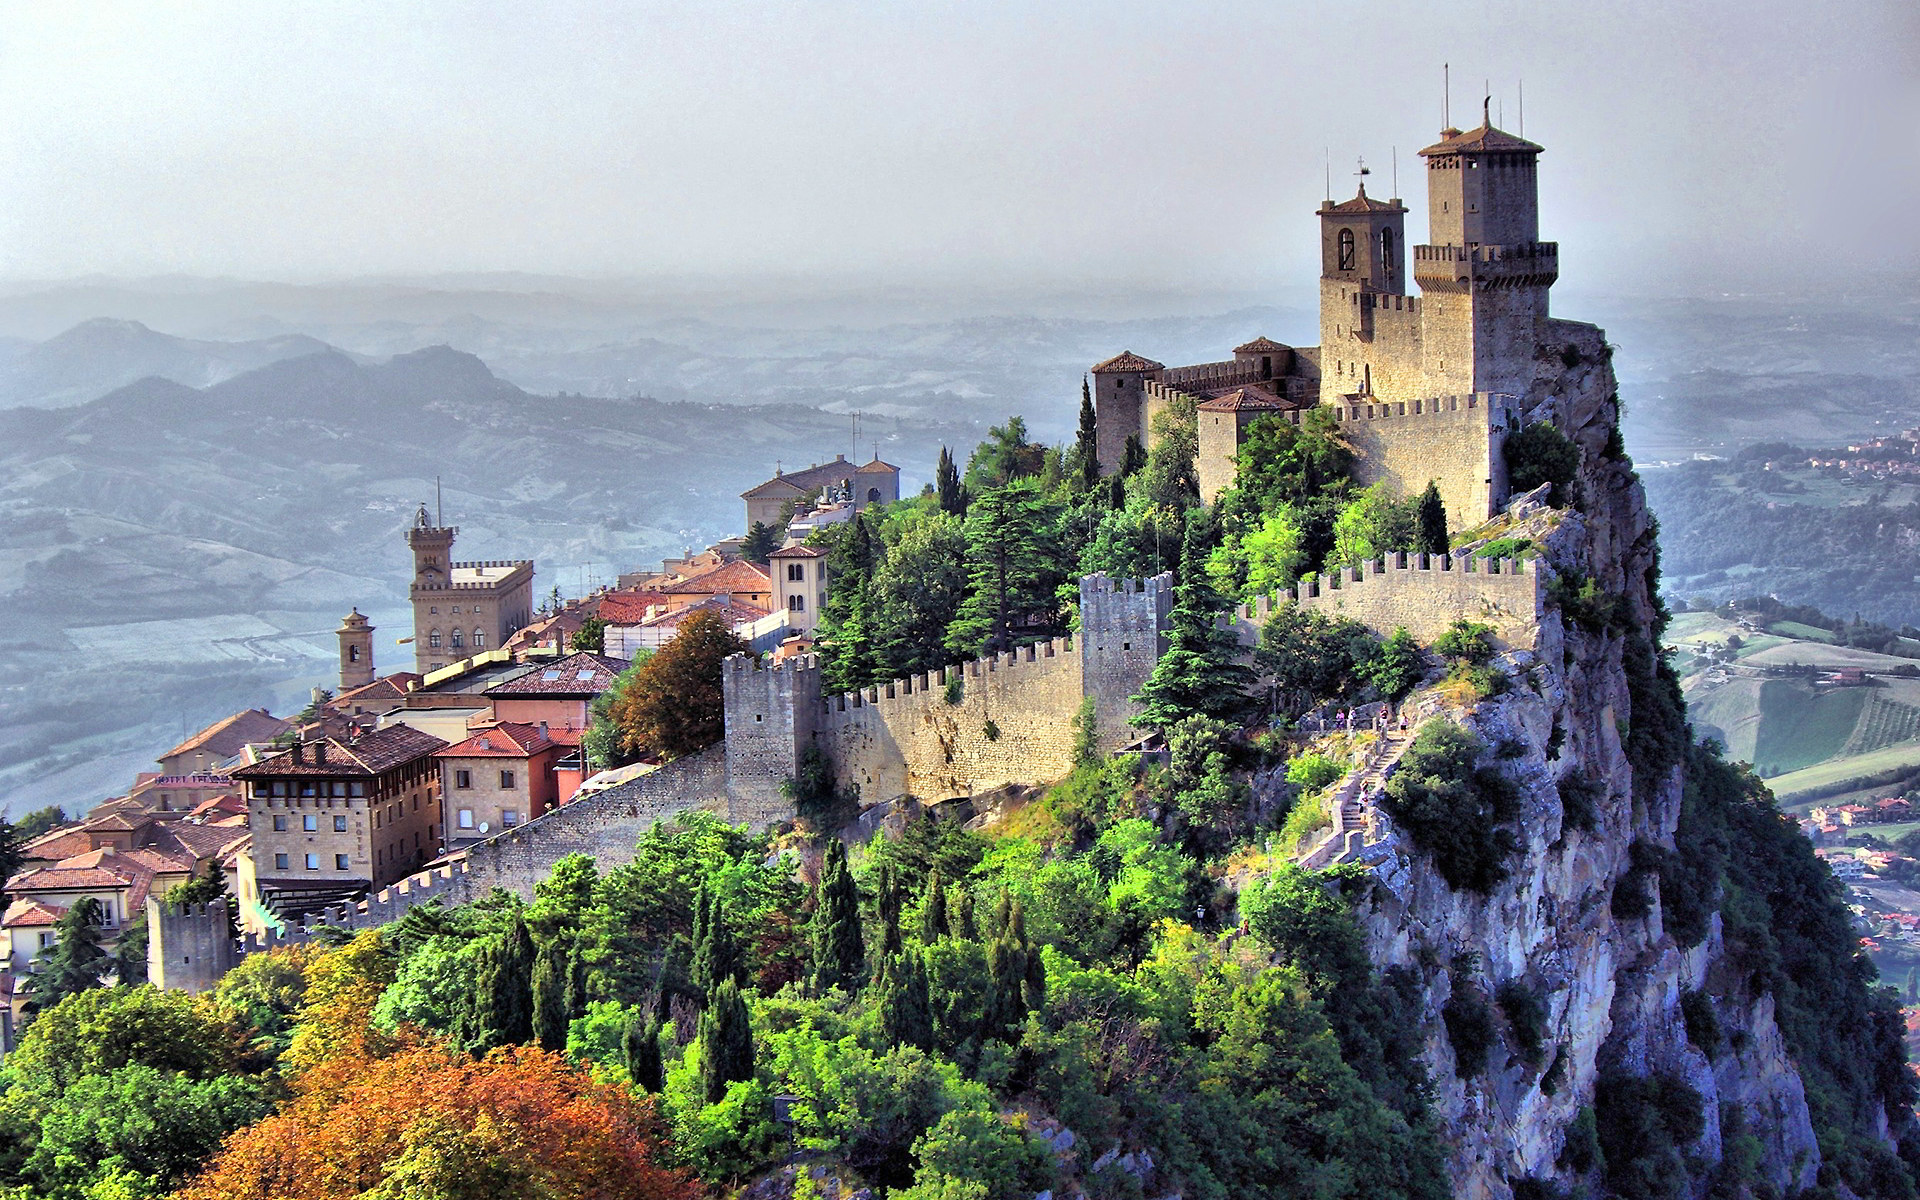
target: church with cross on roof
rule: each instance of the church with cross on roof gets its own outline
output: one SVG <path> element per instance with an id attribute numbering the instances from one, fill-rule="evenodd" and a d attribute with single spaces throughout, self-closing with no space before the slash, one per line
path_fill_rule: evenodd
<path id="1" fill-rule="evenodd" d="M 1197 474 L 1202 499 L 1210 503 L 1233 483 L 1239 449 L 1257 420 L 1278 419 L 1298 425 L 1312 409 L 1325 409 L 1354 454 L 1360 483 L 1382 482 L 1408 497 L 1436 483 L 1453 529 L 1476 526 L 1503 507 L 1508 496 L 1501 440 L 1555 393 L 1563 375 L 1601 340 L 1594 327 L 1549 318 L 1548 293 L 1558 276 L 1558 245 L 1539 240 L 1537 166 L 1543 147 L 1492 125 L 1484 119 L 1476 130 L 1444 129 L 1438 141 L 1419 152 L 1427 175 L 1428 242 L 1408 248 L 1403 201 L 1367 195 L 1364 164 L 1355 196 L 1318 208 L 1321 250 L 1319 346 L 1291 347 L 1262 336 L 1235 348 L 1231 360 L 1172 367 L 1128 351 L 1091 367 L 1101 470 L 1110 475 L 1154 442 L 1159 414 L 1193 412 L 1198 440 Z"/>

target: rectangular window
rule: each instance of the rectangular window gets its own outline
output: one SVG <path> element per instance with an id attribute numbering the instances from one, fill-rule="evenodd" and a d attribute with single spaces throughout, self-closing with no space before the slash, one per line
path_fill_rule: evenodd
<path id="1" fill-rule="evenodd" d="M 353 797 L 364 797 L 366 793 L 365 790 L 365 784 L 361 782 L 354 782 L 349 785 L 349 794 Z"/>
<path id="2" fill-rule="evenodd" d="M 335 856 L 335 868 L 341 871 L 345 871 L 349 869 L 349 856 L 345 853 L 337 853 Z"/>
<path id="3" fill-rule="evenodd" d="M 500 788 L 505 789 L 513 789 L 515 786 L 515 773 L 512 771 L 503 771 L 499 773 Z"/>
<path id="4" fill-rule="evenodd" d="M 456 788 L 465 789 L 471 787 L 471 771 L 462 769 L 454 771 Z"/>
<path id="5" fill-rule="evenodd" d="M 473 810 L 463 808 L 458 811 L 458 827 L 462 829 L 472 829 L 474 826 L 474 821 Z"/>
<path id="6" fill-rule="evenodd" d="M 287 830 L 287 817 L 284 815 L 274 815 L 272 819 L 272 827 L 275 832 L 283 832 Z"/>
<path id="7" fill-rule="evenodd" d="M 517 810 L 503 810 L 502 815 L 502 824 L 503 828 L 510 828 L 516 826 L 519 822 L 519 815 Z"/>
<path id="8" fill-rule="evenodd" d="M 285 853 L 276 853 L 274 856 L 274 865 L 277 870 L 287 870 L 290 864 L 289 855 Z"/>
<path id="9" fill-rule="evenodd" d="M 342 815 L 336 815 L 333 819 L 333 828 L 335 832 L 346 832 L 348 828 L 348 820 L 346 816 Z"/>
<path id="10" fill-rule="evenodd" d="M 313 832 L 317 831 L 318 825 L 318 819 L 317 814 L 304 814 L 302 818 L 303 826 L 303 830 L 307 832 Z"/>
<path id="11" fill-rule="evenodd" d="M 319 855 L 312 853 L 305 854 L 305 866 L 307 870 L 319 870 Z"/>

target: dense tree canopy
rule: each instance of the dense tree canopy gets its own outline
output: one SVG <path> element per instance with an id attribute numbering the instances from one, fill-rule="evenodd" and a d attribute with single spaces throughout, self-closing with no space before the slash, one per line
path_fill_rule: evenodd
<path id="1" fill-rule="evenodd" d="M 678 634 L 651 658 L 634 668 L 634 676 L 609 706 L 609 715 L 620 736 L 621 745 L 630 753 L 649 752 L 672 758 L 694 753 L 720 740 L 724 734 L 724 704 L 721 663 L 729 656 L 749 649 L 716 613 L 697 612 L 680 625 Z"/>

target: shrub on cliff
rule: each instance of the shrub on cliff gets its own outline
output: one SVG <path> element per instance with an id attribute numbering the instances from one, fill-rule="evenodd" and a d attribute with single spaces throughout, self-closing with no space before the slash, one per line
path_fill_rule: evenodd
<path id="1" fill-rule="evenodd" d="M 1579 448 L 1551 424 L 1539 421 L 1505 438 L 1504 451 L 1510 489 L 1514 494 L 1524 493 L 1544 483 L 1552 484 L 1548 502 L 1559 508 L 1567 503 L 1567 489 L 1578 469 L 1580 458 Z"/>
<path id="2" fill-rule="evenodd" d="M 1518 814 L 1516 788 L 1493 768 L 1474 765 L 1485 748 L 1477 736 L 1449 720 L 1435 720 L 1424 725 L 1386 785 L 1381 807 L 1422 851 L 1430 855 L 1443 878 L 1455 889 L 1488 893 L 1509 874 L 1506 861 L 1520 846 L 1512 831 L 1503 826 Z"/>

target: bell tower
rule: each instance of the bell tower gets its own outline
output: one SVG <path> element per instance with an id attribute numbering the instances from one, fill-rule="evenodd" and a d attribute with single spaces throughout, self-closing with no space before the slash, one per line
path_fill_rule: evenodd
<path id="1" fill-rule="evenodd" d="M 1374 370 L 1373 321 L 1380 298 L 1406 295 L 1404 220 L 1407 210 L 1398 197 L 1383 201 L 1368 196 L 1362 179 L 1355 198 L 1339 203 L 1328 200 L 1320 208 L 1323 266 L 1320 285 L 1321 362 L 1322 397 L 1326 402 L 1348 394 L 1372 394 Z"/>
<path id="2" fill-rule="evenodd" d="M 373 659 L 372 633 L 374 628 L 365 616 L 359 613 L 355 607 L 344 619 L 337 632 L 340 657 L 340 685 L 342 693 L 374 682 L 376 677 Z"/>
<path id="3" fill-rule="evenodd" d="M 450 591 L 453 579 L 451 548 L 458 529 L 434 525 L 423 503 L 405 535 L 414 558 L 414 573 L 410 591 L 414 620 L 415 670 L 423 675 L 463 656 L 448 653 L 452 634 L 442 632 L 458 627 L 450 621 L 448 599 L 458 594 Z"/>

